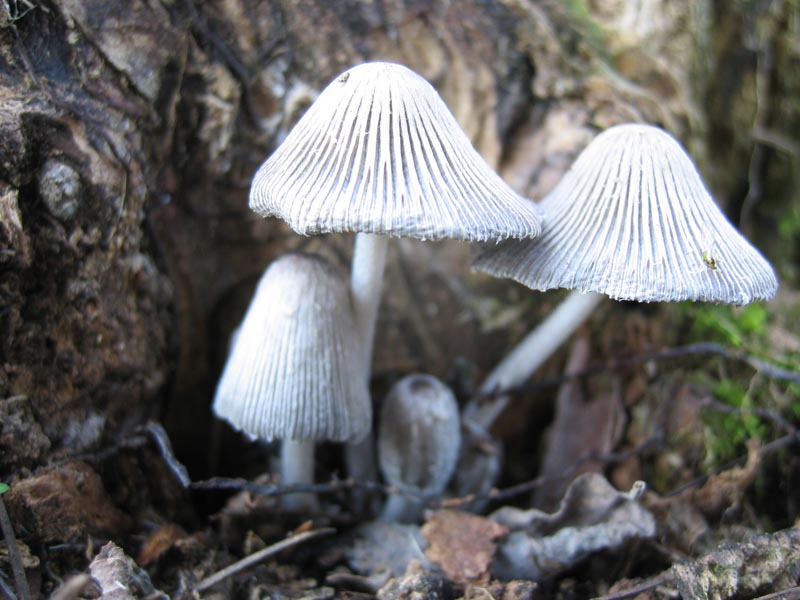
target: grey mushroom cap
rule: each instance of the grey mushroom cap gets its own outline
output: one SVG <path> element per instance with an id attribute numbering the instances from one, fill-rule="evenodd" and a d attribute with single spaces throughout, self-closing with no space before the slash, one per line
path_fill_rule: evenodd
<path id="1" fill-rule="evenodd" d="M 362 438 L 371 428 L 371 405 L 366 382 L 362 374 L 360 341 L 357 336 L 346 280 L 340 272 L 321 258 L 291 253 L 274 261 L 263 274 L 231 349 L 226 365 L 217 387 L 213 405 L 214 413 L 251 437 L 269 439 L 352 441 Z"/>
<path id="2" fill-rule="evenodd" d="M 447 238 L 475 241 L 533 237 L 541 230 L 540 212 L 536 204 L 516 194 L 481 157 L 433 87 L 425 79 L 402 65 L 374 61 L 353 67 L 332 81 L 255 175 L 250 192 L 250 207 L 260 215 L 280 217 L 301 235 L 348 231 L 435 240 Z"/>
<path id="3" fill-rule="evenodd" d="M 675 139 L 655 126 L 627 124 L 610 128 L 595 138 L 541 205 L 548 217 L 542 235 L 535 239 L 482 246 L 473 267 L 498 277 L 510 278 L 536 290 L 563 288 L 602 293 L 619 300 L 656 301 L 688 300 L 740 304 L 773 297 L 779 284 L 769 262 L 734 228 L 714 202 L 689 156 Z"/>
<path id="4" fill-rule="evenodd" d="M 433 495 L 441 493 L 449 481 L 456 464 L 461 443 L 458 405 L 452 391 L 435 377 L 423 374 L 414 374 L 405 377 L 395 384 L 385 400 L 381 411 L 378 440 L 378 454 L 380 467 L 387 482 L 401 489 L 410 489 Z"/>

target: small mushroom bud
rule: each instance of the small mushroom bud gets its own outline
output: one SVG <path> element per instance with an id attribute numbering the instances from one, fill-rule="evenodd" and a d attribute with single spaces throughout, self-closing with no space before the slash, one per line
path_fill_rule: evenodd
<path id="1" fill-rule="evenodd" d="M 426 501 L 441 494 L 449 481 L 457 461 L 460 445 L 460 422 L 457 402 L 450 389 L 433 376 L 415 373 L 400 380 L 392 389 L 384 402 L 381 414 L 378 442 L 379 461 L 385 480 L 399 490 L 399 494 L 389 495 L 381 517 L 388 521 L 412 522 L 418 519 Z"/>

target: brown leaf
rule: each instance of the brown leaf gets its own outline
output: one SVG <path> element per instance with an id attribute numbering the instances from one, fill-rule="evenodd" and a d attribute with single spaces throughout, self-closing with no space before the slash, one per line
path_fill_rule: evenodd
<path id="1" fill-rule="evenodd" d="M 588 398 L 578 380 L 571 380 L 561 386 L 558 394 L 555 420 L 551 428 L 542 468 L 541 476 L 554 483 L 538 488 L 532 505 L 548 510 L 555 508 L 569 485 L 571 479 L 563 478 L 564 473 L 573 473 L 573 478 L 582 473 L 601 471 L 602 465 L 598 463 L 586 463 L 572 471 L 581 459 L 594 454 L 604 454 L 610 452 L 618 438 L 624 416 L 621 395 L 617 384 L 611 392 Z M 573 344 L 565 371 L 568 375 L 585 370 L 588 365 L 590 349 L 587 338 L 577 338 Z"/>
<path id="2" fill-rule="evenodd" d="M 497 546 L 494 542 L 509 532 L 506 528 L 486 518 L 458 511 L 444 510 L 435 513 L 422 528 L 422 532 L 430 544 L 425 554 L 431 560 L 439 564 L 446 576 L 456 583 L 478 583 L 488 581 L 490 569 Z"/>

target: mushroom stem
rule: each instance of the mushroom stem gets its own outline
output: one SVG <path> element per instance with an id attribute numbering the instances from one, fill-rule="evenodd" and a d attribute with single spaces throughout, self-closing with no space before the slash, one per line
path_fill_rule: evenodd
<path id="1" fill-rule="evenodd" d="M 283 439 L 281 445 L 281 481 L 283 485 L 302 484 L 312 484 L 314 480 L 314 458 L 315 442 L 311 440 L 299 440 Z M 284 508 L 297 511 L 304 510 L 313 510 L 318 508 L 317 498 L 312 494 L 306 493 L 285 494 L 282 502 Z"/>
<path id="2" fill-rule="evenodd" d="M 392 493 L 387 498 L 381 513 L 381 520 L 388 522 L 407 523 L 414 523 L 419 520 L 425 504 L 423 500 L 419 498 L 414 498 L 398 493 Z"/>
<path id="3" fill-rule="evenodd" d="M 481 387 L 479 397 L 484 395 L 518 386 L 525 382 L 582 323 L 605 295 L 594 293 L 571 292 L 569 296 L 541 323 L 524 338 L 492 371 L 487 377 Z M 471 401 L 465 412 L 465 418 L 485 432 L 508 404 L 510 397 L 504 394 L 492 398 L 487 401 Z"/>
<path id="4" fill-rule="evenodd" d="M 362 233 L 358 233 L 356 237 L 352 264 L 351 283 L 351 291 L 356 323 L 362 343 L 366 376 L 369 377 L 374 337 L 378 311 L 380 303 L 384 270 L 389 240 L 386 236 Z"/>
<path id="5" fill-rule="evenodd" d="M 355 317 L 363 352 L 364 376 L 369 383 L 374 336 L 382 288 L 384 270 L 389 240 L 386 236 L 362 233 L 357 233 L 352 263 L 351 282 L 351 292 Z M 345 458 L 349 476 L 358 481 L 377 481 L 378 475 L 374 454 L 374 443 L 371 431 L 362 441 L 355 443 L 347 443 L 345 450 Z"/>

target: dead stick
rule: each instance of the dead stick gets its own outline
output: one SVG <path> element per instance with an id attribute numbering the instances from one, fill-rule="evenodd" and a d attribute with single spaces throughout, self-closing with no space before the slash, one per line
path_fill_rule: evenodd
<path id="1" fill-rule="evenodd" d="M 292 536 L 256 552 L 234 563 L 199 582 L 195 590 L 201 592 L 206 590 L 223 580 L 244 570 L 254 565 L 268 557 L 313 538 L 334 533 L 336 529 L 330 528 L 322 528 L 316 530 L 302 533 Z"/>
<path id="2" fill-rule="evenodd" d="M 21 600 L 31 600 L 31 594 L 27 579 L 23 562 L 19 550 L 9 515 L 7 511 L 1 493 L 0 495 L 0 528 L 7 543 L 11 565 L 17 593 Z"/>
<path id="3" fill-rule="evenodd" d="M 796 600 L 800 599 L 800 587 L 793 587 L 777 592 L 768 594 L 755 599 L 756 600 Z"/>
<path id="4" fill-rule="evenodd" d="M 623 600 L 637 596 L 643 593 L 654 589 L 660 586 L 672 583 L 673 576 L 668 572 L 657 576 L 635 587 L 615 593 L 610 594 L 593 598 L 592 600 Z"/>
<path id="5" fill-rule="evenodd" d="M 543 380 L 529 382 L 524 384 L 477 395 L 470 403 L 479 402 L 496 397 L 558 386 L 565 382 L 652 361 L 667 361 L 697 355 L 716 356 L 728 360 L 743 362 L 764 376 L 770 379 L 800 383 L 800 372 L 782 367 L 776 364 L 758 358 L 744 351 L 729 348 L 714 342 L 700 342 L 655 352 L 645 353 L 616 359 L 601 364 L 591 365 L 586 369 L 572 374 L 567 374 Z"/>

